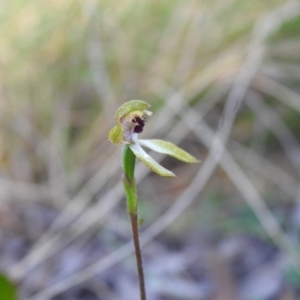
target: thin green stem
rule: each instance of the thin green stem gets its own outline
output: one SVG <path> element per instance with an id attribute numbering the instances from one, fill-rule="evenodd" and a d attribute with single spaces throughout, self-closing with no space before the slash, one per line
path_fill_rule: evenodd
<path id="1" fill-rule="evenodd" d="M 135 161 L 136 160 L 135 156 L 129 147 L 130 146 L 125 146 L 123 152 L 123 157 L 122 162 L 124 174 L 123 175 L 123 185 L 125 190 L 127 202 L 127 208 L 130 218 L 131 222 L 132 232 L 136 258 L 138 275 L 139 279 L 140 293 L 140 300 L 146 300 L 145 281 L 144 277 L 143 264 L 140 244 L 139 237 L 139 233 L 138 226 L 139 228 L 138 213 L 138 204 L 136 184 L 134 179 Z"/>

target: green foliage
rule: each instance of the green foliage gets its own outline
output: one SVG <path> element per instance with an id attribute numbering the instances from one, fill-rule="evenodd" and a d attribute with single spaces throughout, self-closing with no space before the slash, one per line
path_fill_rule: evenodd
<path id="1" fill-rule="evenodd" d="M 289 265 L 285 270 L 285 276 L 286 280 L 289 284 L 290 285 L 295 288 L 299 288 L 300 276 L 299 270 L 293 266 L 291 265 Z"/>
<path id="2" fill-rule="evenodd" d="M 299 16 L 295 18 L 290 20 L 290 21 L 283 23 L 283 24 L 279 30 L 273 35 L 272 40 L 276 40 L 276 39 L 284 37 L 285 39 L 290 38 L 294 38 L 299 37 L 300 33 L 300 18 Z"/>
<path id="3" fill-rule="evenodd" d="M 123 173 L 124 171 L 123 178 L 123 184 L 126 195 L 127 207 L 128 212 L 131 214 L 136 214 L 138 205 L 137 192 L 137 190 L 134 176 L 135 166 L 135 156 L 131 150 L 128 146 L 125 146 L 123 150 L 122 161 Z"/>
<path id="4" fill-rule="evenodd" d="M 292 108 L 288 108 L 286 113 L 284 116 L 285 123 L 292 131 L 295 135 L 296 136 L 300 137 L 299 126 L 299 112 Z"/>
<path id="5" fill-rule="evenodd" d="M 244 233 L 265 239 L 267 238 L 266 233 L 256 216 L 254 212 L 250 209 L 248 205 L 242 204 L 241 204 L 238 210 L 235 214 L 235 215 L 231 217 L 224 221 L 223 225 L 226 232 L 232 234 L 239 234 Z"/>
<path id="6" fill-rule="evenodd" d="M 0 272 L 0 299 L 3 300 L 16 300 L 18 299 L 17 294 L 17 290 L 13 283 L 11 282 L 5 274 L 1 274 Z"/>

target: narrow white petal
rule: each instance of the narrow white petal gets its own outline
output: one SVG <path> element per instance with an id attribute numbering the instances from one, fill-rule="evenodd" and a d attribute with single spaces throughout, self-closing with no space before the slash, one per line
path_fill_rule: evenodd
<path id="1" fill-rule="evenodd" d="M 161 176 L 168 177 L 176 177 L 174 173 L 168 170 L 156 162 L 153 158 L 148 155 L 138 143 L 134 143 L 129 146 L 130 148 L 138 159 L 141 161 L 149 168 L 153 171 Z"/>

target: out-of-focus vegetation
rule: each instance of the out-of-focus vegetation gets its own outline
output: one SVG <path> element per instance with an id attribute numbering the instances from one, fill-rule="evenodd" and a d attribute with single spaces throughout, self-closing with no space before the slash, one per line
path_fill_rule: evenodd
<path id="1" fill-rule="evenodd" d="M 1 274 L 0 275 L 0 282 L 1 298 L 4 300 L 15 300 L 17 299 L 17 295 L 16 288 L 5 275 Z"/>
<path id="2" fill-rule="evenodd" d="M 120 248 L 130 240 L 130 229 L 127 220 L 120 181 L 120 149 L 107 142 L 107 133 L 113 122 L 114 111 L 123 102 L 132 99 L 140 99 L 151 103 L 154 114 L 148 121 L 143 137 L 166 138 L 186 149 L 202 161 L 200 166 L 185 166 L 162 156 L 157 156 L 167 168 L 171 168 L 177 175 L 175 180 L 157 178 L 141 165 L 137 175 L 141 201 L 140 211 L 144 221 L 141 238 L 151 243 L 144 247 L 146 276 L 149 299 L 298 299 L 300 291 L 299 229 L 300 225 L 299 179 L 300 173 L 300 30 L 300 10 L 298 1 L 179 0 L 171 1 L 99 1 L 47 0 L 43 1 L 3 0 L 0 5 L 0 194 L 0 268 L 18 283 L 21 299 L 131 299 L 137 290 L 133 258 L 122 260 L 131 253 L 131 247 Z M 216 145 L 216 135 L 227 145 L 222 159 L 217 155 L 221 150 Z"/>

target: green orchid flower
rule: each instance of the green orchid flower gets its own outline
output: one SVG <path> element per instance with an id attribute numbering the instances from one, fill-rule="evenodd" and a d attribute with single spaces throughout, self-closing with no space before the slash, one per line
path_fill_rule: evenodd
<path id="1" fill-rule="evenodd" d="M 137 158 L 153 171 L 162 176 L 167 177 L 175 177 L 174 173 L 160 165 L 150 156 L 145 152 L 142 146 L 146 147 L 157 152 L 169 155 L 177 159 L 187 163 L 195 163 L 199 162 L 197 159 L 182 149 L 173 144 L 173 143 L 162 140 L 154 139 L 138 139 L 138 134 L 143 131 L 147 118 L 152 115 L 152 112 L 148 110 L 151 106 L 147 103 L 140 100 L 132 100 L 125 103 L 117 109 L 115 116 L 116 124 L 109 132 L 108 137 L 111 142 L 115 144 L 123 144 L 128 145 L 131 150 Z"/>
<path id="2" fill-rule="evenodd" d="M 152 112 L 148 110 L 150 106 L 148 103 L 138 100 L 132 100 L 125 103 L 116 110 L 115 117 L 116 124 L 109 132 L 108 137 L 111 142 L 115 144 L 123 144 L 124 146 L 122 159 L 123 173 L 122 179 L 126 197 L 127 210 L 130 217 L 132 229 L 133 242 L 135 250 L 140 289 L 140 300 L 146 300 L 146 293 L 142 257 L 138 231 L 139 225 L 137 188 L 134 176 L 135 168 L 135 162 L 137 158 L 153 171 L 162 176 L 169 177 L 175 177 L 174 173 L 160 165 L 150 156 L 145 152 L 142 145 L 157 152 L 167 154 L 187 163 L 195 163 L 200 161 L 182 149 L 171 143 L 166 141 L 155 139 L 138 139 L 138 134 L 142 132 L 146 123 L 147 117 L 151 116 Z"/>

